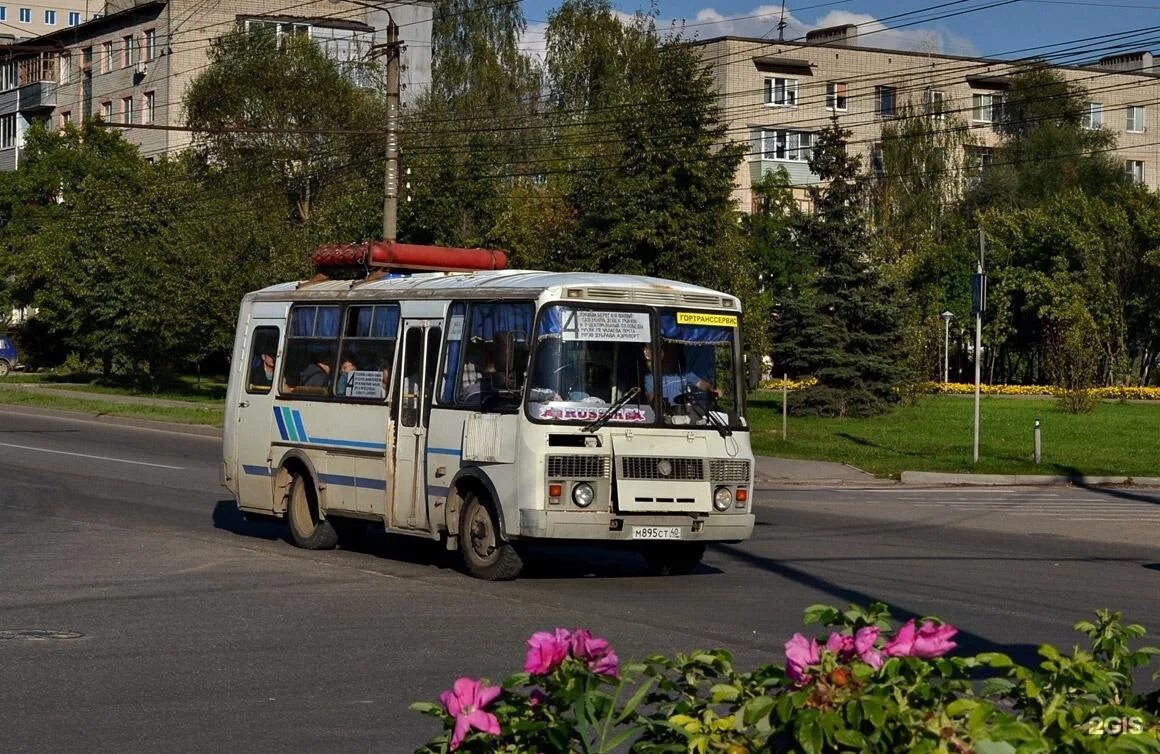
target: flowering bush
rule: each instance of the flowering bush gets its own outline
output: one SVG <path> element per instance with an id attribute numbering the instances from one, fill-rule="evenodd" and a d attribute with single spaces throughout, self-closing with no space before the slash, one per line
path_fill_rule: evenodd
<path id="1" fill-rule="evenodd" d="M 1142 400 L 1160 400 L 1160 387 L 1120 386 L 1109 386 L 1092 388 L 1084 392 L 1097 399 Z M 1064 389 L 1052 386 L 1030 385 L 981 384 L 980 393 L 987 395 L 1005 395 L 1022 396 L 1059 395 Z M 948 383 L 925 381 L 910 386 L 910 391 L 916 394 L 942 394 L 969 395 L 974 393 L 974 383 Z M 816 383 L 815 378 L 805 378 L 800 380 L 784 380 L 778 379 L 766 381 L 759 384 L 759 389 L 764 390 L 781 391 L 783 386 L 790 391 L 804 389 Z"/>
<path id="2" fill-rule="evenodd" d="M 744 674 L 735 669 L 730 653 L 722 649 L 622 665 L 609 643 L 584 629 L 537 632 L 528 639 L 524 670 L 495 687 L 482 680 L 461 678 L 434 703 L 415 703 L 412 708 L 439 719 L 445 730 L 418 752 L 606 752 L 720 754 L 803 752 L 1010 754 L 1070 752 L 1160 752 L 1160 689 L 1146 696 L 1133 690 L 1133 680 L 1160 650 L 1129 646 L 1146 633 L 1142 626 L 1122 624 L 1119 613 L 1098 610 L 1095 620 L 1075 624 L 1091 643 L 1090 652 L 1076 648 L 1069 657 L 1050 645 L 1040 646 L 1038 668 L 1022 667 L 1000 652 L 954 657 L 956 628 L 936 619 L 909 620 L 894 631 L 884 604 L 866 610 L 814 606 L 805 610 L 805 625 L 820 623 L 831 629 L 825 638 L 794 634 L 785 644 L 786 665 L 768 664 Z"/>

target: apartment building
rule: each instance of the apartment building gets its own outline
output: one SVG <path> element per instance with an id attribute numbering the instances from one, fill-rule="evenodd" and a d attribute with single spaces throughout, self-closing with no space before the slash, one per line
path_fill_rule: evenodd
<path id="1" fill-rule="evenodd" d="M 397 4 L 358 0 L 323 0 L 287 3 L 283 0 L 229 0 L 208 4 L 198 0 L 113 0 L 99 17 L 74 26 L 0 48 L 0 171 L 17 169 L 26 131 L 36 121 L 59 127 L 98 115 L 106 121 L 129 125 L 184 126 L 183 96 L 190 83 L 207 65 L 211 40 L 237 28 L 266 28 L 280 35 L 307 35 L 340 63 L 366 60 L 373 46 L 385 43 L 389 12 L 405 48 L 402 55 L 401 92 L 404 103 L 420 94 L 430 78 L 432 4 L 425 0 Z M 191 134 L 176 130 L 125 128 L 125 135 L 148 159 L 181 150 L 190 144 Z"/>
<path id="2" fill-rule="evenodd" d="M 53 32 L 60 29 L 74 27 L 100 15 L 103 11 L 103 3 L 84 0 L 49 0 L 45 2 L 32 3 L 28 2 L 14 4 L 0 3 L 0 43 L 21 41 Z"/>
<path id="3" fill-rule="evenodd" d="M 883 170 L 879 144 L 882 130 L 907 105 L 968 124 L 974 145 L 966 156 L 967 169 L 984 169 L 1000 137 L 994 129 L 1011 74 L 1016 70 L 1015 62 L 861 47 L 855 25 L 813 31 L 800 43 L 731 37 L 716 38 L 697 43 L 706 62 L 710 63 L 731 138 L 750 142 L 750 148 L 737 174 L 734 197 L 744 210 L 753 207 L 752 184 L 766 173 L 785 167 L 800 199 L 805 197 L 805 187 L 819 182 L 806 165 L 815 135 L 836 115 L 840 124 L 851 131 L 851 147 L 871 170 Z M 1113 156 L 1135 180 L 1154 190 L 1160 188 L 1160 141 L 1148 131 L 1160 116 L 1160 67 L 1154 67 L 1150 51 L 1106 57 L 1093 66 L 1056 68 L 1070 82 L 1089 92 L 1085 126 L 1112 130 L 1118 146 Z"/>

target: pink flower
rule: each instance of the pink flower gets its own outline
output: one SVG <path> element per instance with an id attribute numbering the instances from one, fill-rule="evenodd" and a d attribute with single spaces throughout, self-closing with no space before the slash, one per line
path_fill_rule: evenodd
<path id="1" fill-rule="evenodd" d="M 788 677 L 795 681 L 802 682 L 806 677 L 805 669 L 810 665 L 818 664 L 820 660 L 820 652 L 818 644 L 812 639 L 808 639 L 800 633 L 795 633 L 785 644 L 785 649 L 787 662 L 786 671 Z"/>
<path id="2" fill-rule="evenodd" d="M 556 668 L 568 657 L 571 644 L 571 634 L 565 629 L 557 628 L 554 633 L 542 632 L 536 632 L 526 642 L 529 648 L 524 667 L 525 671 L 534 675 L 547 674 Z"/>
<path id="3" fill-rule="evenodd" d="M 482 680 L 473 680 L 464 676 L 455 681 L 452 689 L 442 693 L 439 698 L 447 712 L 456 719 L 450 745 L 450 750 L 455 750 L 473 728 L 488 734 L 499 735 L 501 731 L 497 717 L 482 710 L 501 694 L 501 686 L 486 686 Z"/>
<path id="4" fill-rule="evenodd" d="M 867 626 L 858 630 L 853 640 L 854 650 L 862 661 L 875 669 L 881 668 L 884 660 L 882 651 L 874 647 L 880 633 L 879 627 L 873 626 Z"/>
<path id="5" fill-rule="evenodd" d="M 618 676 L 619 670 L 619 661 L 617 656 L 606 639 L 592 636 L 588 629 L 577 629 L 571 636 L 571 650 L 572 656 L 581 661 L 586 663 L 592 672 L 602 675 Z"/>
<path id="6" fill-rule="evenodd" d="M 955 648 L 957 644 L 950 640 L 959 630 L 949 624 L 936 625 L 933 621 L 926 621 L 918 628 L 912 618 L 899 629 L 898 633 L 886 644 L 885 651 L 887 655 L 898 657 L 917 657 L 927 659 L 942 656 Z"/>
<path id="7" fill-rule="evenodd" d="M 833 632 L 827 640 L 824 646 L 826 650 L 838 655 L 841 660 L 848 660 L 853 656 L 855 651 L 854 638 L 850 636 Z"/>

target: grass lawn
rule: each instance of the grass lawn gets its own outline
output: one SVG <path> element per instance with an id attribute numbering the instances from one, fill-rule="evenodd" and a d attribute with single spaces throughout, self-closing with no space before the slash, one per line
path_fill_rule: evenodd
<path id="1" fill-rule="evenodd" d="M 0 404 L 21 405 L 81 412 L 93 415 L 119 416 L 149 420 L 220 427 L 223 422 L 222 401 L 208 402 L 203 405 L 186 408 L 166 407 L 129 403 L 116 403 L 94 399 L 38 394 L 34 390 L 0 389 Z M 114 389 L 109 389 L 109 393 L 116 393 Z M 119 391 L 123 396 L 126 391 Z"/>
<path id="2" fill-rule="evenodd" d="M 994 473 L 1160 476 L 1160 404 L 1104 402 L 1091 414 L 1067 415 L 1052 399 L 985 396 L 981 399 L 980 463 L 971 463 L 973 432 L 973 396 L 927 396 L 912 406 L 899 407 L 887 415 L 868 419 L 826 419 L 815 417 L 788 417 L 788 439 L 781 440 L 781 393 L 757 391 L 748 400 L 755 454 L 843 462 L 877 475 L 896 477 L 904 470 Z M 1036 418 L 1042 422 L 1042 464 L 1033 464 L 1033 429 Z"/>
<path id="3" fill-rule="evenodd" d="M 225 377 L 219 376 L 203 376 L 200 380 L 194 375 L 186 375 L 169 378 L 162 384 L 153 386 L 138 384 L 128 377 L 115 376 L 106 381 L 96 374 L 86 373 L 28 373 L 12 372 L 0 384 L 36 384 L 55 389 L 71 389 L 85 392 L 203 402 L 210 404 L 220 403 L 225 397 L 226 389 Z"/>

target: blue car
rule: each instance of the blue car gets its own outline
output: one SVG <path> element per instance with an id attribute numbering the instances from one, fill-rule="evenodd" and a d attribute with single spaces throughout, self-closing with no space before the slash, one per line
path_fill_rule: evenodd
<path id="1" fill-rule="evenodd" d="M 17 367 L 18 363 L 18 354 L 14 343 L 10 337 L 0 335 L 0 377 L 6 376 L 11 370 Z"/>

